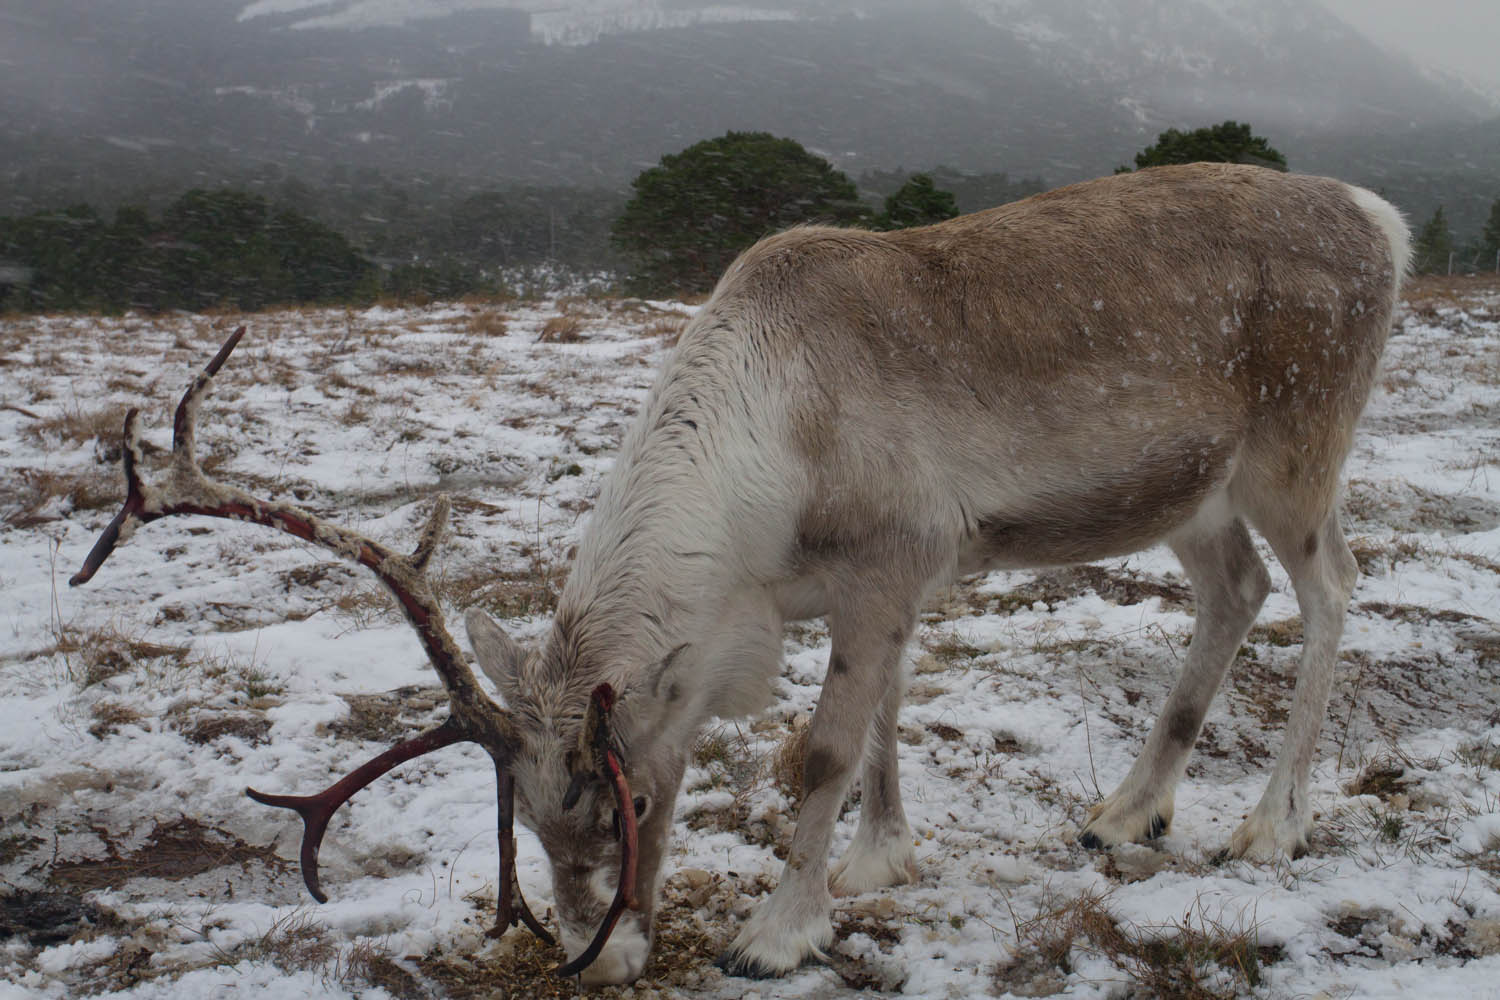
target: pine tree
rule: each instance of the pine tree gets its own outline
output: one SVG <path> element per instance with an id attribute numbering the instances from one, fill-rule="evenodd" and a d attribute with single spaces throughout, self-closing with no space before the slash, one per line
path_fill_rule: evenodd
<path id="1" fill-rule="evenodd" d="M 638 293 L 707 292 L 736 255 L 764 236 L 802 221 L 857 222 L 869 217 L 850 179 L 794 141 L 762 133 L 730 133 L 662 158 L 660 164 L 643 172 L 633 182 L 634 194 L 613 226 L 612 239 L 627 260 L 630 272 L 627 284 Z"/>
<path id="2" fill-rule="evenodd" d="M 1440 204 L 1432 217 L 1421 229 L 1414 243 L 1414 271 L 1421 274 L 1447 273 L 1454 245 L 1443 208 Z"/>
<path id="3" fill-rule="evenodd" d="M 886 198 L 883 212 L 875 220 L 874 229 L 891 230 L 933 224 L 959 215 L 955 197 L 951 192 L 937 188 L 931 175 L 924 173 L 913 174 L 895 193 Z"/>
<path id="4" fill-rule="evenodd" d="M 1487 222 L 1482 232 L 1479 246 L 1480 254 L 1479 267 L 1484 270 L 1493 267 L 1500 273 L 1500 198 L 1497 198 L 1492 205 Z"/>
<path id="5" fill-rule="evenodd" d="M 1252 164 L 1282 171 L 1289 169 L 1286 158 L 1263 137 L 1252 135 L 1252 126 L 1229 120 L 1215 126 L 1200 128 L 1187 132 L 1169 129 L 1159 135 L 1156 143 L 1135 155 L 1136 169 L 1142 169 L 1153 166 L 1199 162 L 1227 162 Z M 1130 168 L 1122 166 L 1116 172 L 1130 172 Z"/>

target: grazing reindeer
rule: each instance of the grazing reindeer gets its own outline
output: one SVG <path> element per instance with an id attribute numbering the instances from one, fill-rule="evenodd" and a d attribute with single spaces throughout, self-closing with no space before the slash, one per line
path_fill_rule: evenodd
<path id="1" fill-rule="evenodd" d="M 684 333 L 606 481 L 544 646 L 527 652 L 478 610 L 466 616 L 472 646 L 506 706 L 487 701 L 449 640 L 417 574 L 392 584 L 431 650 L 454 707 L 444 727 L 392 750 L 320 797 L 260 797 L 308 816 L 303 871 L 316 894 L 316 841 L 337 803 L 401 759 L 464 738 L 483 743 L 501 769 L 501 924 L 514 923 L 510 802 L 547 849 L 569 967 L 590 982 L 630 982 L 645 966 L 665 845 L 688 746 L 709 718 L 742 716 L 766 705 L 780 665 L 784 621 L 826 615 L 833 651 L 807 740 L 803 802 L 780 885 L 735 937 L 721 963 L 735 974 L 783 974 L 831 944 L 831 893 L 856 893 L 915 879 L 914 851 L 899 792 L 896 734 L 904 649 L 925 596 L 954 577 L 984 570 L 1082 563 L 1168 543 L 1192 579 L 1199 612 L 1184 669 L 1133 770 L 1091 814 L 1080 840 L 1091 847 L 1156 837 L 1171 823 L 1175 790 L 1211 699 L 1270 587 L 1246 526 L 1258 529 L 1292 578 L 1306 635 L 1286 737 L 1263 797 L 1228 844 L 1236 857 L 1300 853 L 1312 821 L 1307 782 L 1356 567 L 1335 515 L 1340 470 L 1376 372 L 1410 250 L 1401 215 L 1376 195 L 1335 181 L 1240 166 L 1196 164 L 1096 180 L 934 226 L 883 234 L 809 226 L 766 239 L 736 260 Z M 385 567 L 395 560 L 275 504 L 253 516 Z M 830 877 L 827 859 L 834 822 L 861 757 L 863 800 L 854 844 Z M 136 502 L 137 513 L 188 511 L 249 516 L 191 493 Z M 413 561 L 418 572 L 436 534 L 432 527 Z"/>

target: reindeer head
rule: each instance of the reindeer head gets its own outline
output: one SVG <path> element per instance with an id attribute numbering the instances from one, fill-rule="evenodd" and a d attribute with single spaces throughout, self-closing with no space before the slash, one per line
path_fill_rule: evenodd
<path id="1" fill-rule="evenodd" d="M 317 900 L 327 900 L 318 883 L 317 853 L 330 818 L 353 794 L 404 761 L 458 742 L 478 742 L 494 760 L 497 776 L 500 861 L 497 934 L 521 921 L 549 943 L 553 938 L 527 907 L 515 879 L 512 819 L 517 806 L 524 823 L 539 835 L 551 863 L 563 941 L 570 958 L 557 971 L 593 983 L 627 982 L 641 975 L 649 948 L 654 891 L 684 758 L 680 751 L 631 757 L 631 748 L 648 744 L 631 725 L 632 716 L 608 681 L 570 687 L 558 642 L 531 658 L 482 613 L 470 612 L 469 630 L 481 664 L 500 687 L 508 705 L 500 707 L 481 691 L 444 623 L 424 570 L 445 528 L 449 505 L 441 497 L 412 555 L 401 554 L 289 504 L 264 501 L 205 477 L 194 456 L 196 413 L 212 379 L 244 334 L 243 326 L 230 337 L 181 400 L 176 413 L 171 467 L 155 485 L 143 481 L 136 410 L 125 419 L 123 461 L 128 496 L 70 584 L 85 584 L 136 526 L 181 513 L 250 521 L 292 534 L 370 568 L 396 597 L 449 694 L 450 716 L 440 726 L 385 751 L 321 793 L 309 796 L 270 795 L 246 789 L 256 801 L 297 811 L 305 821 L 301 857 L 305 885 Z"/>
<path id="2" fill-rule="evenodd" d="M 515 809 L 521 821 L 539 837 L 550 863 L 562 943 L 570 958 L 576 959 L 605 920 L 621 881 L 622 861 L 618 845 L 627 826 L 635 824 L 637 849 L 633 902 L 596 958 L 581 974 L 584 983 L 626 983 L 640 976 L 649 952 L 657 883 L 671 825 L 672 808 L 687 758 L 684 752 L 653 738 L 644 708 L 652 701 L 646 693 L 626 685 L 617 697 L 611 684 L 578 683 L 588 672 L 566 640 L 565 629 L 557 625 L 541 650 L 527 652 L 479 610 L 471 610 L 464 620 L 480 666 L 496 684 L 521 733 L 521 746 L 508 765 L 515 787 Z M 615 770 L 628 774 L 629 795 L 616 790 Z"/>

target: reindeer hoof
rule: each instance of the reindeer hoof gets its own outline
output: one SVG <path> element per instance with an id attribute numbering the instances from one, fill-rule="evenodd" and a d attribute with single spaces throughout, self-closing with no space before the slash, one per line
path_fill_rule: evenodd
<path id="1" fill-rule="evenodd" d="M 1158 798 L 1157 808 L 1136 808 L 1127 811 L 1113 795 L 1089 810 L 1089 819 L 1079 837 L 1079 846 L 1089 850 L 1103 850 L 1116 844 L 1142 843 L 1162 837 L 1172 825 L 1172 799 L 1166 799 L 1166 809 Z"/>
<path id="2" fill-rule="evenodd" d="M 793 906 L 790 913 L 775 911 L 776 896 L 753 915 L 716 963 L 727 974 L 759 979 L 783 976 L 811 960 L 827 960 L 826 950 L 833 944 L 834 932 L 826 909 Z"/>
<path id="3" fill-rule="evenodd" d="M 1078 838 L 1078 843 L 1084 848 L 1090 850 L 1100 850 L 1127 842 L 1143 842 L 1157 839 L 1166 833 L 1171 823 L 1159 813 L 1153 813 L 1142 834 L 1138 836 L 1114 836 L 1101 832 L 1102 824 L 1096 823 L 1097 817 L 1090 821 Z"/>
<path id="4" fill-rule="evenodd" d="M 792 970 L 774 968 L 757 959 L 753 958 L 734 948 L 729 948 L 715 960 L 715 965 L 727 975 L 755 979 L 766 979 L 777 978 Z"/>
<path id="5" fill-rule="evenodd" d="M 1310 847 L 1305 826 L 1298 816 L 1280 824 L 1265 821 L 1260 815 L 1253 814 L 1232 835 L 1229 845 L 1216 855 L 1215 860 L 1221 863 L 1230 860 L 1271 861 L 1281 856 L 1294 860 L 1309 854 Z"/>

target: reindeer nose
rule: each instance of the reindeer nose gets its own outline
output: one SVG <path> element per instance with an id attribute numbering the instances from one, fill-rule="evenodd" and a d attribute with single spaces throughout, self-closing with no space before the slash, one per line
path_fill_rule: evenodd
<path id="1" fill-rule="evenodd" d="M 650 941 L 642 926 L 642 922 L 632 914 L 626 913 L 620 920 L 613 933 L 598 957 L 580 972 L 581 982 L 586 985 L 603 985 L 626 984 L 635 981 L 643 972 L 649 952 Z M 570 960 L 582 952 L 590 942 L 590 934 L 576 934 L 562 927 L 561 941 Z"/>

